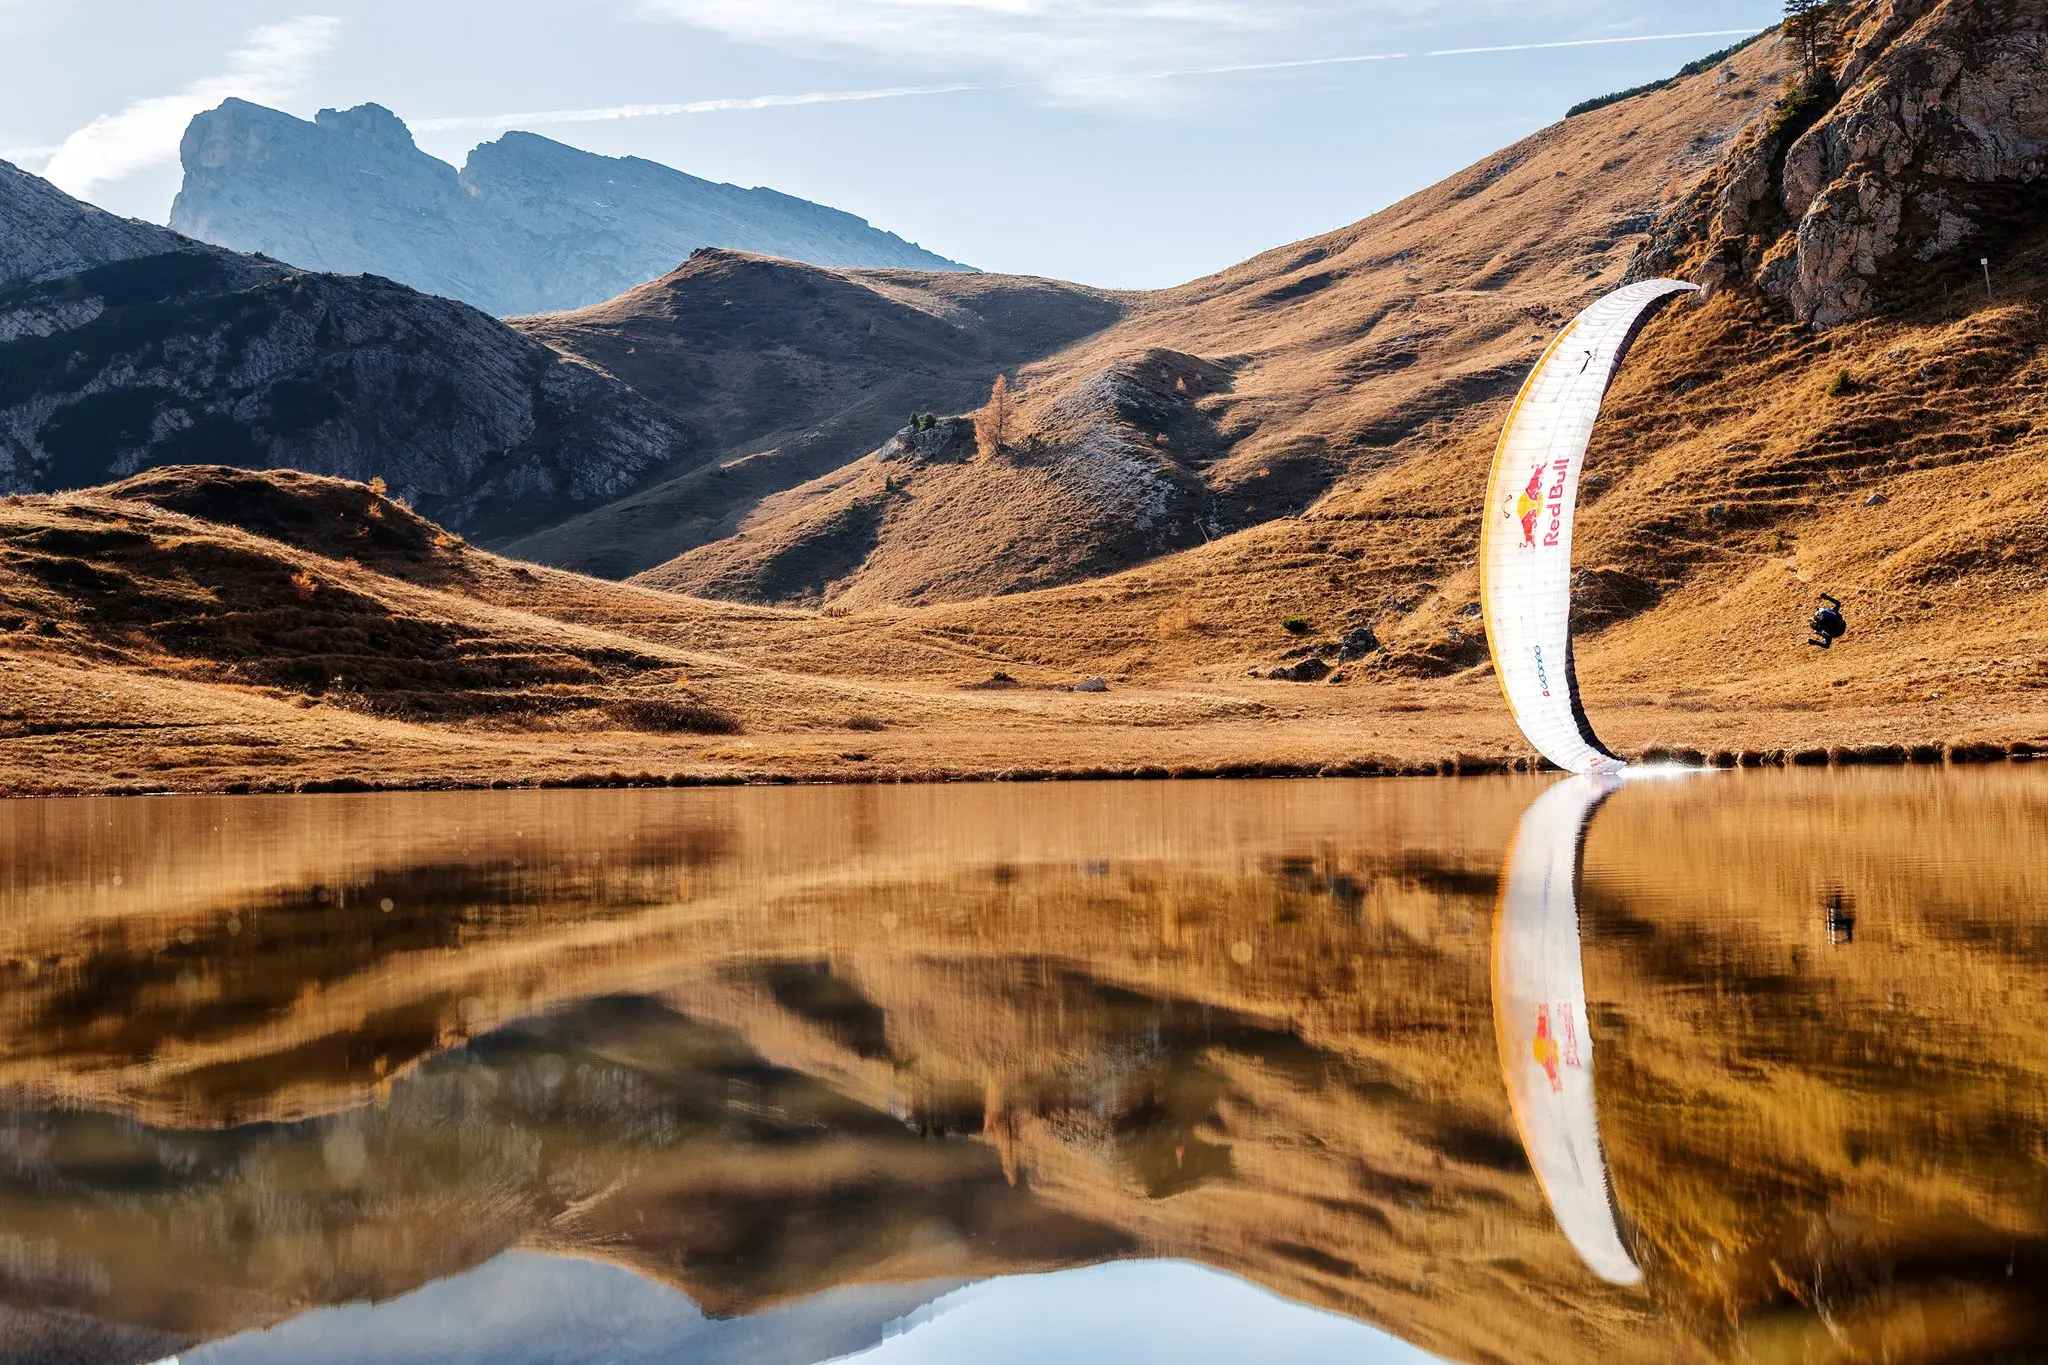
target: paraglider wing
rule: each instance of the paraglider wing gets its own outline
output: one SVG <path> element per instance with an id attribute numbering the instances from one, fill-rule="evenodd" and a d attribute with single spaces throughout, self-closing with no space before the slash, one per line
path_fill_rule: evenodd
<path id="1" fill-rule="evenodd" d="M 1594 302 L 1566 327 L 1537 363 L 1516 399 L 1502 433 L 1489 480 L 1480 545 L 1481 597 L 1489 648 L 1504 695 L 1525 736 L 1546 758 L 1572 773 L 1617 771 L 1623 764 L 1595 735 L 1581 705 L 1571 650 L 1571 550 L 1574 512 L 1583 459 L 1608 385 L 1637 332 L 1663 303 L 1697 286 L 1675 280 L 1651 280 L 1623 287 Z"/>
<path id="2" fill-rule="evenodd" d="M 1584 832 L 1595 810 L 1620 783 L 1617 778 L 1578 776 L 1561 781 L 1539 797 L 1522 818 L 1503 874 L 1494 937 L 1493 994 L 1497 1038 L 1510 1101 L 1527 1155 L 1564 1234 L 1590 1269 L 1611 1283 L 1635 1284 L 1643 1277 L 1621 1239 L 1599 1136 L 1593 1086 L 1593 1044 L 1587 1018 L 1575 887 Z"/>

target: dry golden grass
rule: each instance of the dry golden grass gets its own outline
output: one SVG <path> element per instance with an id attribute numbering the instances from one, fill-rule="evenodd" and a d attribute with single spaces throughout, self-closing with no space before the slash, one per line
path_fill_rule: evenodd
<path id="1" fill-rule="evenodd" d="M 1249 543 L 1215 546 L 1214 591 L 1179 592 L 1159 567 L 1025 598 L 838 617 L 703 601 L 521 565 L 424 535 L 419 546 L 333 558 L 129 498 L 89 493 L 0 504 L 0 698 L 0 784 L 15 792 L 290 790 L 311 786 L 470 786 L 580 781 L 885 780 L 1078 774 L 1482 770 L 1526 758 L 1482 669 L 1438 680 L 1352 670 L 1347 686 L 1299 686 L 1243 676 L 1297 641 L 1277 623 L 1298 612 L 1328 631 L 1343 623 L 1343 592 L 1289 592 L 1285 577 L 1228 573 Z M 1595 639 L 1584 670 L 1602 727 L 1620 745 L 1742 750 L 2030 738 L 2048 733 L 2041 693 L 2003 654 L 2029 628 L 2023 614 L 2004 631 L 1905 666 L 1925 641 L 1872 622 L 1869 643 L 1745 678 L 1712 642 L 1650 674 L 1698 683 L 1693 689 L 1616 687 L 1610 642 L 1633 631 L 1659 652 L 1673 646 L 1638 622 Z M 275 482 L 288 496 L 369 500 L 367 489 L 294 475 Z M 155 480 L 273 480 L 275 476 L 170 471 Z M 1068 690 L 1095 673 L 1111 679 L 1108 695 Z M 401 515 L 392 508 L 339 526 L 387 526 Z M 1291 522 L 1261 535 L 1315 535 L 1314 522 Z M 978 687 L 1000 671 L 1017 686 Z"/>

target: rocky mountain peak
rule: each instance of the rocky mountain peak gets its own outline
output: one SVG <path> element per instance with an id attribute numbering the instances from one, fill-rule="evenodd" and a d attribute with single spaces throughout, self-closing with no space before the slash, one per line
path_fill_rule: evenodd
<path id="1" fill-rule="evenodd" d="M 389 109 L 374 103 L 366 103 L 346 110 L 322 109 L 314 116 L 316 126 L 377 145 L 407 152 L 417 151 L 416 145 L 406 124 Z"/>
<path id="2" fill-rule="evenodd" d="M 562 311 L 596 304 L 667 273 L 699 246 L 721 246 L 827 266 L 955 270 L 963 268 L 843 211 L 777 193 L 702 180 L 645 159 L 598 156 L 534 134 L 515 131 L 475 148 L 462 171 L 420 150 L 400 117 L 376 103 L 321 111 L 312 122 L 236 99 L 193 119 L 180 148 L 186 178 L 172 210 L 171 227 L 209 242 L 336 274 L 373 273 L 504 316 Z"/>
<path id="3" fill-rule="evenodd" d="M 2048 202 L 2048 0 L 1865 0 L 1838 7 L 1820 69 L 1790 81 L 1774 108 L 1734 141 L 1702 191 L 1661 216 L 1637 273 L 1685 270 L 1709 286 L 1746 279 L 1801 321 L 1827 327 L 1870 313 L 1889 300 L 1953 285 L 1991 256 Z"/>

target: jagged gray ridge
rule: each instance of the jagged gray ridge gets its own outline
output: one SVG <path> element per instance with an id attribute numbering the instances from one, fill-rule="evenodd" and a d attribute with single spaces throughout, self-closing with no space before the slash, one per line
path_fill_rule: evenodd
<path id="1" fill-rule="evenodd" d="M 958 270 L 966 268 L 838 210 L 763 188 L 747 189 L 700 179 L 645 159 L 598 156 L 527 132 L 513 132 L 473 149 L 461 171 L 418 149 L 405 123 L 380 105 L 321 111 L 312 122 L 232 98 L 193 120 L 182 141 L 183 186 L 172 208 L 171 226 L 198 239 L 335 273 L 371 272 L 505 316 L 568 310 L 601 302 L 669 272 L 702 246 L 719 246 L 830 267 Z"/>

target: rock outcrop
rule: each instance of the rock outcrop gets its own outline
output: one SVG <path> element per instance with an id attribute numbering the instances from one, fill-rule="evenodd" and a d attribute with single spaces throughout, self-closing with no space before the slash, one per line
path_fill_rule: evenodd
<path id="1" fill-rule="evenodd" d="M 934 418 L 926 414 L 921 418 L 902 428 L 874 453 L 878 463 L 903 462 L 911 464 L 958 463 L 972 458 L 977 448 L 973 420 L 959 416 Z"/>
<path id="2" fill-rule="evenodd" d="M 1991 256 L 2048 201 L 2048 3 L 2037 0 L 1867 0 L 1838 14 L 1836 54 L 1812 80 L 1789 85 L 1777 108 L 1738 138 L 1702 191 L 1661 217 L 1637 273 L 1686 267 L 1705 284 L 1747 278 L 1800 321 L 1824 327 L 1850 320 L 1975 265 L 1977 256 Z"/>
<path id="3" fill-rule="evenodd" d="M 419 150 L 402 120 L 377 104 L 321 111 L 312 123 L 232 98 L 191 122 L 180 148 L 186 177 L 171 214 L 171 226 L 199 239 L 329 272 L 382 274 L 424 291 L 460 299 L 499 316 L 557 311 L 597 304 L 666 273 L 700 247 L 721 246 L 829 266 L 957 270 L 961 267 L 847 213 L 773 191 L 708 182 L 643 159 L 601 157 L 529 133 L 513 132 L 473 150 L 461 171 Z"/>
<path id="4" fill-rule="evenodd" d="M 971 422 L 944 418 L 985 402 L 993 380 L 1101 330 L 1126 316 L 1127 298 L 1059 281 L 974 272 L 840 271 L 708 247 L 663 278 L 588 310 L 511 320 L 516 329 L 629 384 L 690 434 L 695 444 L 674 473 L 620 501 L 506 546 L 510 553 L 607 577 L 626 577 L 733 534 L 768 501 L 841 468 L 873 469 L 866 456 L 887 449 L 911 412 L 936 414 L 903 466 L 888 466 L 901 480 L 936 465 L 957 468 L 975 451 Z M 840 527 L 865 535 L 879 504 L 864 496 Z M 878 474 L 872 494 L 887 492 Z"/>
<path id="5" fill-rule="evenodd" d="M 314 274 L 190 241 L 167 230 L 113 218 L 70 199 L 40 179 L 9 169 L 0 186 L 0 491 L 43 491 L 89 486 L 165 463 L 221 463 L 253 468 L 287 467 L 360 480 L 376 477 L 445 523 L 476 535 L 518 530 L 622 493 L 683 446 L 674 424 L 618 379 L 559 353 L 468 306 L 376 278 Z"/>
<path id="6" fill-rule="evenodd" d="M 1204 543 L 1232 513 L 1231 494 L 1212 489 L 1207 479 L 1228 445 L 1204 402 L 1231 389 L 1233 372 L 1224 364 L 1163 347 L 1151 347 L 1023 394 L 1000 451 L 978 450 L 971 419 L 937 418 L 928 430 L 901 429 L 868 458 L 763 500 L 736 536 L 697 548 L 637 575 L 634 581 L 665 589 L 752 601 L 866 603 L 883 600 L 954 601 L 1075 581 Z"/>

